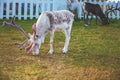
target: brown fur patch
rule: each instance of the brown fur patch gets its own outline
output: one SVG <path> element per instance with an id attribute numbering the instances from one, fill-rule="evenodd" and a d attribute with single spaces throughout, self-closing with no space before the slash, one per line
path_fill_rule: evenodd
<path id="1" fill-rule="evenodd" d="M 52 11 L 54 12 L 46 12 L 46 13 L 49 18 L 50 22 L 50 25 L 51 29 L 54 25 L 64 23 L 66 23 L 64 22 L 68 23 L 72 20 L 73 20 L 74 15 L 68 11 L 69 12 L 64 12 L 64 11 L 60 13 L 61 12 L 54 11 L 56 12 Z"/>

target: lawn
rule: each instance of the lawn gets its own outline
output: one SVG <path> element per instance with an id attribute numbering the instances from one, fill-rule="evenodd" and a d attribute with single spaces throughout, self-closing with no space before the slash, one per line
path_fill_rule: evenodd
<path id="1" fill-rule="evenodd" d="M 95 25 L 95 20 L 89 27 L 85 27 L 82 20 L 77 20 L 74 22 L 71 34 L 71 39 L 69 47 L 69 50 L 67 54 L 63 54 L 62 51 L 63 46 L 65 37 L 64 37 L 63 33 L 55 33 L 54 49 L 55 53 L 51 55 L 47 53 L 49 49 L 49 35 L 46 36 L 45 43 L 41 45 L 40 53 L 38 56 L 34 56 L 31 54 L 27 54 L 24 50 L 20 50 L 15 44 L 15 43 L 19 43 L 23 41 L 25 38 L 20 32 L 14 29 L 10 28 L 3 27 L 2 24 L 3 20 L 0 20 L 0 80 L 120 80 L 120 20 L 111 20 L 111 24 L 104 26 L 100 25 L 102 24 Z M 34 22 L 36 22 L 36 20 L 16 20 L 16 24 L 21 25 L 28 34 L 28 32 L 32 33 L 32 31 L 31 27 Z"/>

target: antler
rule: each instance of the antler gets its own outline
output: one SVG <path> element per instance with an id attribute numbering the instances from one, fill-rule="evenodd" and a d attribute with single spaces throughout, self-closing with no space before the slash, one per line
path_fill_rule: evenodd
<path id="1" fill-rule="evenodd" d="M 26 39 L 21 43 L 16 43 L 15 45 L 19 46 L 17 47 L 20 48 L 21 51 L 25 46 L 25 45 L 28 41 L 28 39 Z"/>
<path id="2" fill-rule="evenodd" d="M 112 12 L 116 15 L 117 15 L 117 11 L 116 13 L 117 10 L 120 11 L 120 7 L 118 7 L 118 2 L 114 8 L 112 4 L 110 7 L 108 4 L 108 8 L 105 13 L 106 13 L 107 17 L 109 13 Z"/>
<path id="3" fill-rule="evenodd" d="M 105 12 L 105 13 L 108 19 L 108 15 L 111 11 L 112 12 L 115 14 L 115 11 L 113 5 L 109 6 L 111 5 L 107 5 L 108 8 Z"/>
<path id="4" fill-rule="evenodd" d="M 13 17 L 11 21 L 11 23 L 5 21 L 3 22 L 3 26 L 10 27 L 12 27 L 22 32 L 22 33 L 25 37 L 29 39 L 30 38 L 28 34 L 24 31 L 22 27 L 19 26 L 14 23 L 14 18 L 16 17 Z"/>
<path id="5" fill-rule="evenodd" d="M 24 46 L 28 41 L 30 38 L 30 36 L 24 31 L 22 27 L 19 26 L 14 23 L 15 15 L 11 20 L 11 22 L 7 22 L 5 21 L 3 22 L 3 26 L 7 27 L 11 27 L 16 29 L 20 31 L 26 38 L 26 40 L 21 43 L 17 44 L 19 48 Z"/>
<path id="6" fill-rule="evenodd" d="M 117 15 L 117 11 L 120 11 L 120 7 L 119 6 L 118 7 L 119 3 L 116 3 L 116 7 L 115 7 L 113 12 L 114 12 L 115 15 Z"/>

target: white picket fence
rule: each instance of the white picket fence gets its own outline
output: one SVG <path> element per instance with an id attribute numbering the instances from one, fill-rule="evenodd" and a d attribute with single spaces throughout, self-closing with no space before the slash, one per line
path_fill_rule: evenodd
<path id="1" fill-rule="evenodd" d="M 41 12 L 46 11 L 50 11 L 57 10 L 66 9 L 66 0 L 0 0 L 0 19 L 10 19 L 10 17 L 17 16 L 15 17 L 19 19 L 19 20 L 23 19 L 27 20 L 25 19 L 32 19 L 36 18 L 36 20 L 39 16 Z M 99 0 L 95 1 L 97 0 L 92 1 L 94 0 L 84 0 L 84 1 L 84 2 L 88 2 L 96 4 L 97 3 L 101 5 L 104 12 L 106 11 L 106 5 L 107 5 L 106 1 L 102 2 L 101 0 L 97 1 Z M 117 15 L 111 14 L 113 13 L 109 14 L 109 18 L 115 18 L 120 19 L 120 12 L 118 11 L 117 10 Z M 78 13 L 78 18 L 82 19 L 81 18 L 83 17 L 82 10 L 81 8 Z M 80 0 L 79 5 L 80 9 L 83 1 L 83 0 L 81 0 Z"/>
<path id="2" fill-rule="evenodd" d="M 24 19 L 28 19 L 28 18 L 32 19 L 34 18 L 38 18 L 41 12 L 46 11 L 50 11 L 63 9 L 67 9 L 65 7 L 66 6 L 61 3 L 62 2 L 66 3 L 65 2 L 65 0 L 61 0 L 58 4 L 58 1 L 56 0 L 0 0 L 0 19 L 7 18 L 5 19 L 10 19 L 10 17 L 16 16 L 19 20 L 23 18 Z M 60 5 L 64 6 L 64 8 L 61 8 L 59 9 L 59 5 Z"/>

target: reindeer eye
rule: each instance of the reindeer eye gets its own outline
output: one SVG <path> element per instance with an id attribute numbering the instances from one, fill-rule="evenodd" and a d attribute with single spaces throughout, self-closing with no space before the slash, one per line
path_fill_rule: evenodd
<path id="1" fill-rule="evenodd" d="M 40 36 L 36 35 L 37 38 Z"/>

